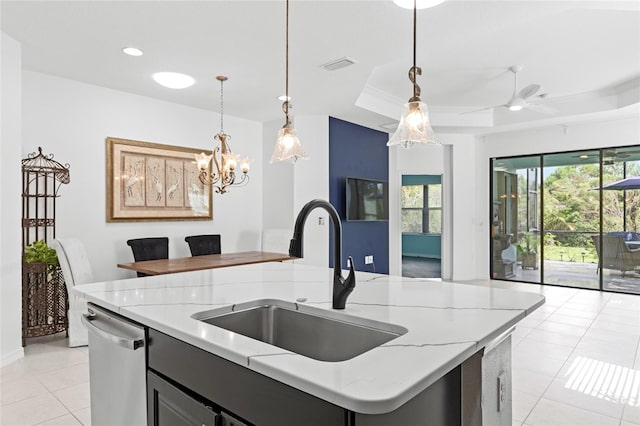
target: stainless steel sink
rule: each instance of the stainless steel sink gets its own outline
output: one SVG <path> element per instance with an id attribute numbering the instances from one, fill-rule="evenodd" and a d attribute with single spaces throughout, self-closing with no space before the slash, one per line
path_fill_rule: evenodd
<path id="1" fill-rule="evenodd" d="M 192 318 L 202 321 L 316 360 L 334 362 L 351 359 L 406 333 L 407 329 L 400 326 L 352 316 L 280 300 L 263 299 L 193 314 Z"/>

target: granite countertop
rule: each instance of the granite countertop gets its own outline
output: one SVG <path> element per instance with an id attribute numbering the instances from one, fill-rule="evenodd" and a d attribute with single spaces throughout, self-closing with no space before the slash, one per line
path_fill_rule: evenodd
<path id="1" fill-rule="evenodd" d="M 352 359 L 339 362 L 324 362 L 305 357 L 191 318 L 194 313 L 257 299 L 277 299 L 293 302 L 325 309 L 331 309 L 332 287 L 332 269 L 286 262 L 260 264 L 88 284 L 74 287 L 74 292 L 89 301 L 147 326 L 320 398 L 353 411 L 368 414 L 378 414 L 392 411 L 412 398 L 544 303 L 544 297 L 538 294 L 452 283 L 357 272 L 357 286 L 350 296 L 343 313 L 393 324 L 408 328 L 407 333 Z"/>

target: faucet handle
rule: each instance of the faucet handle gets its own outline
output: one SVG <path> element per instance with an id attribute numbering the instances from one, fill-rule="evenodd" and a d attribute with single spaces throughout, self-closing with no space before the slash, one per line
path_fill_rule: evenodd
<path id="1" fill-rule="evenodd" d="M 355 277 L 354 264 L 352 256 L 348 256 L 349 273 L 346 279 L 345 280 L 345 285 L 355 287 Z"/>
<path id="2" fill-rule="evenodd" d="M 352 257 L 348 257 L 349 273 L 347 277 L 343 278 L 341 273 L 334 273 L 333 292 L 333 309 L 345 309 L 346 301 L 349 295 L 355 287 L 356 283 L 355 274 Z M 341 265 L 338 265 L 340 271 Z"/>

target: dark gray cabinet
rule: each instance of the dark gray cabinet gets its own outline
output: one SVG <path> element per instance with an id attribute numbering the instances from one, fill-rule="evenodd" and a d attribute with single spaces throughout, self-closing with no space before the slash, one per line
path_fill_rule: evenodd
<path id="1" fill-rule="evenodd" d="M 147 424 L 151 426 L 219 426 L 218 415 L 211 407 L 206 405 L 182 391 L 157 375 L 150 371 L 147 374 L 147 412 L 148 420 Z"/>
<path id="2" fill-rule="evenodd" d="M 147 371 L 148 402 L 147 407 L 148 425 L 155 426 L 250 426 L 211 404 L 195 395 L 190 395 L 184 390 L 174 385 L 151 371 Z"/>
<path id="3" fill-rule="evenodd" d="M 215 426 L 376 426 L 396 424 L 406 426 L 466 426 L 482 424 L 480 398 L 482 352 L 481 350 L 402 406 L 389 413 L 378 415 L 367 415 L 351 411 L 333 404 L 157 331 L 149 329 L 148 356 L 149 379 L 148 388 L 149 425 L 210 425 L 211 419 L 219 419 Z"/>
<path id="4" fill-rule="evenodd" d="M 239 418 L 248 425 L 271 426 L 317 426 L 344 425 L 349 411 L 253 371 L 152 329 L 149 329 L 148 367 L 152 372 L 162 376 L 205 401 L 210 401 L 213 407 L 219 407 L 225 418 L 229 416 Z M 241 426 L 245 423 L 230 423 L 226 420 L 229 426 Z M 149 396 L 149 406 L 153 403 Z"/>

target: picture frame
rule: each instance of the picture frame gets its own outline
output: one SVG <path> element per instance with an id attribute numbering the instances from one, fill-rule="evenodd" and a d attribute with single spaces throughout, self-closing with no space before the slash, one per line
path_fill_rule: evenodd
<path id="1" fill-rule="evenodd" d="M 106 222 L 172 221 L 213 220 L 212 191 L 210 186 L 202 183 L 199 179 L 199 172 L 194 155 L 203 152 L 211 156 L 211 151 L 192 148 L 117 138 L 106 137 L 106 192 L 107 196 L 106 215 Z"/>

